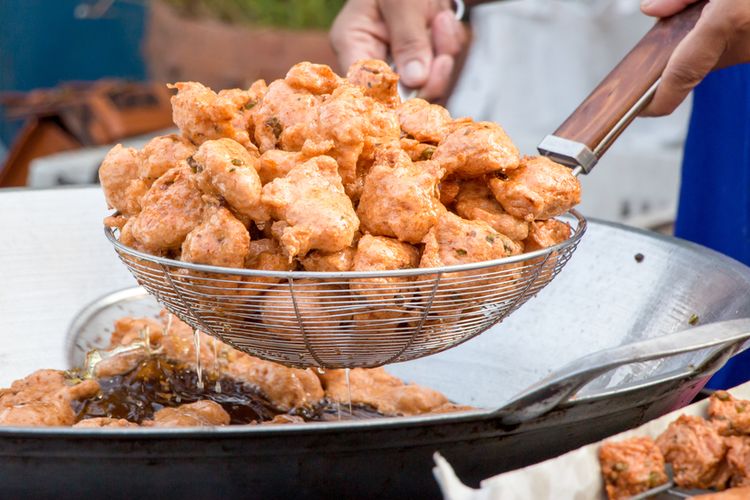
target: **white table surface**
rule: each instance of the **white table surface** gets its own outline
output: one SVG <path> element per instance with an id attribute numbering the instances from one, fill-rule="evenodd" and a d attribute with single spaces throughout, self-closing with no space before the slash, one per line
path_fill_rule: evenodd
<path id="1" fill-rule="evenodd" d="M 136 285 L 135 281 L 118 259 L 103 233 L 102 219 L 107 213 L 103 195 L 99 187 L 41 190 L 0 190 L 0 336 L 0 387 L 39 368 L 67 368 L 65 357 L 65 336 L 68 326 L 78 311 L 95 299 L 112 291 Z"/>

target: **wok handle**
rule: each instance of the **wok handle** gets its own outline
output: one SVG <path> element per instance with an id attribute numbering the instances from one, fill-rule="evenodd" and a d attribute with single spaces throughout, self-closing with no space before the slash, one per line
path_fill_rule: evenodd
<path id="1" fill-rule="evenodd" d="M 604 79 L 552 135 L 545 138 L 539 146 L 540 153 L 548 156 L 561 163 L 574 167 L 581 167 L 584 173 L 588 173 L 604 153 L 652 98 L 659 80 L 673 51 L 681 41 L 695 26 L 707 1 L 703 0 L 693 4 L 675 15 L 659 20 L 654 26 Z"/>
<path id="2" fill-rule="evenodd" d="M 638 386 L 650 385 L 678 377 L 713 374 L 724 364 L 729 357 L 739 351 L 750 337 L 750 317 L 707 324 L 667 335 L 608 349 L 582 357 L 565 366 L 517 396 L 510 402 L 494 412 L 495 416 L 500 416 L 505 423 L 515 424 L 539 417 L 571 399 L 581 388 L 598 377 L 618 367 L 635 363 L 671 357 L 677 355 L 713 347 L 717 347 L 701 365 L 689 367 L 683 372 L 666 374 L 642 381 L 638 381 Z"/>

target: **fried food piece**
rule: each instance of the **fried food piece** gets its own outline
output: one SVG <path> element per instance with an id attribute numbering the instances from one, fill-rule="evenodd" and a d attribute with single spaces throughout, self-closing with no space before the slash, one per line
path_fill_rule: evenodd
<path id="1" fill-rule="evenodd" d="M 523 241 L 525 252 L 531 252 L 556 245 L 565 241 L 570 237 L 571 231 L 570 226 L 566 223 L 552 219 L 544 221 L 535 221 L 530 223 L 528 237 Z"/>
<path id="2" fill-rule="evenodd" d="M 172 169 L 158 179 L 152 186 L 142 200 L 143 210 L 128 223 L 133 238 L 149 252 L 158 253 L 167 250 L 178 249 L 189 232 L 202 222 L 205 203 L 190 170 L 187 166 L 180 166 Z"/>
<path id="3" fill-rule="evenodd" d="M 344 404 L 349 404 L 349 396 L 351 392 L 351 403 L 369 405 L 381 413 L 388 416 L 413 415 L 428 413 L 444 407 L 449 402 L 445 396 L 438 392 L 428 388 L 413 384 L 405 384 L 401 379 L 389 374 L 382 368 L 367 369 L 355 368 L 350 370 L 349 379 L 350 385 L 346 383 L 345 370 L 327 370 L 319 376 L 325 390 L 325 395 L 328 399 Z"/>
<path id="4" fill-rule="evenodd" d="M 457 180 L 453 179 L 443 179 L 439 185 L 439 192 L 440 202 L 445 206 L 449 206 L 454 203 L 460 191 L 461 185 Z"/>
<path id="5" fill-rule="evenodd" d="M 448 211 L 443 211 L 439 217 L 436 224 L 424 238 L 425 247 L 418 267 L 429 268 L 471 263 L 493 260 L 520 253 L 520 246 L 503 234 L 499 233 L 484 221 L 472 221 L 464 219 Z"/>
<path id="6" fill-rule="evenodd" d="M 161 322 L 150 318 L 142 318 L 124 317 L 116 320 L 114 325 L 114 329 L 110 337 L 110 348 L 128 345 L 136 341 L 147 339 L 152 346 L 155 346 L 160 340 L 164 332 Z"/>
<path id="7" fill-rule="evenodd" d="M 736 399 L 729 393 L 725 391 L 716 391 L 710 397 L 709 401 L 708 414 L 711 421 L 721 435 L 744 434 L 750 434 L 750 401 Z"/>
<path id="8" fill-rule="evenodd" d="M 230 416 L 218 403 L 208 400 L 203 400 L 192 403 L 186 404 L 175 407 L 169 407 L 163 408 L 154 414 L 153 420 L 144 422 L 143 426 L 160 427 L 195 427 L 228 425 L 230 422 Z"/>
<path id="9" fill-rule="evenodd" d="M 443 175 L 443 170 L 437 163 L 432 161 L 413 163 L 407 155 L 399 148 L 392 145 L 378 150 L 374 166 L 366 178 L 362 195 L 357 210 L 364 232 L 379 236 L 395 237 L 401 241 L 416 244 L 420 242 L 434 224 L 442 207 L 438 199 L 437 186 Z"/>
<path id="10" fill-rule="evenodd" d="M 369 162 L 373 158 L 376 145 L 398 140 L 400 132 L 396 118 L 390 110 L 373 99 L 364 96 L 360 88 L 352 85 L 343 85 L 338 88 L 319 107 L 316 120 L 310 123 L 304 133 L 306 138 L 310 138 L 317 142 L 332 140 L 335 148 L 329 153 L 337 161 L 342 182 L 347 193 L 354 200 L 359 198 Z"/>
<path id="11" fill-rule="evenodd" d="M 509 172 L 520 166 L 520 155 L 517 148 L 499 125 L 491 122 L 473 122 L 462 125 L 447 135 L 439 144 L 432 158 L 440 163 L 445 170 L 447 174 L 465 178 L 471 178 L 498 171 Z"/>
<path id="12" fill-rule="evenodd" d="M 170 134 L 163 136 L 159 136 L 152 139 L 144 146 L 139 155 L 140 159 L 139 176 L 150 187 L 158 178 L 169 170 L 185 161 L 195 153 L 196 147 L 185 138 L 174 134 Z"/>
<path id="13" fill-rule="evenodd" d="M 293 88 L 307 91 L 313 94 L 319 95 L 324 94 L 331 94 L 342 82 L 341 78 L 333 72 L 329 66 L 322 64 L 316 64 L 308 62 L 301 62 L 293 66 L 287 73 L 284 80 Z"/>
<path id="14" fill-rule="evenodd" d="M 414 98 L 406 101 L 401 104 L 398 109 L 398 116 L 401 129 L 405 133 L 418 141 L 437 144 L 444 140 L 448 133 L 448 125 L 452 120 L 448 110 L 441 106 L 432 104 L 422 99 Z"/>
<path id="15" fill-rule="evenodd" d="M 222 90 L 218 94 L 198 82 L 179 82 L 169 86 L 179 91 L 171 99 L 173 114 L 173 120 L 184 136 L 194 144 L 199 145 L 208 140 L 225 138 L 232 139 L 251 151 L 257 151 L 257 147 L 251 142 L 249 132 L 251 115 L 245 113 L 254 107 L 263 91 L 264 85 L 255 86 L 248 91 L 237 89 Z"/>
<path id="16" fill-rule="evenodd" d="M 120 419 L 104 417 L 95 417 L 82 420 L 72 426 L 78 428 L 126 428 L 139 427 L 139 425 L 124 419 Z"/>
<path id="17" fill-rule="evenodd" d="M 269 150 L 262 154 L 259 161 L 258 171 L 262 184 L 266 184 L 277 178 L 285 176 L 298 164 L 316 156 L 327 154 L 334 146 L 333 141 L 329 141 L 315 142 L 308 140 L 303 144 L 302 150 L 298 152 L 293 152 L 275 149 Z"/>
<path id="18" fill-rule="evenodd" d="M 71 403 L 94 396 L 99 390 L 99 384 L 94 380 L 85 380 L 79 383 L 75 383 L 66 379 L 64 372 L 56 370 L 39 370 L 24 378 L 13 382 L 10 388 L 0 390 L 0 426 L 72 426 L 75 422 L 75 416 Z"/>
<path id="19" fill-rule="evenodd" d="M 423 143 L 407 137 L 402 137 L 399 141 L 401 147 L 409 156 L 413 162 L 430 160 L 435 152 L 436 146 L 427 143 Z"/>
<path id="20" fill-rule="evenodd" d="M 368 235 L 363 235 L 359 242 L 354 256 L 353 269 L 357 271 L 384 271 L 413 268 L 417 266 L 419 259 L 419 251 L 413 246 L 391 238 Z"/>
<path id="21" fill-rule="evenodd" d="M 142 199 L 148 190 L 148 185 L 139 177 L 140 159 L 137 151 L 132 148 L 125 148 L 119 143 L 107 153 L 99 169 L 99 177 L 108 207 L 114 209 L 127 216 L 131 216 L 140 212 L 142 205 Z"/>
<path id="22" fill-rule="evenodd" d="M 366 96 L 370 97 L 391 108 L 398 106 L 401 101 L 398 91 L 398 75 L 392 70 L 388 64 L 381 60 L 373 59 L 365 59 L 357 61 L 351 65 L 347 73 L 347 78 L 351 84 L 356 85 L 362 88 Z"/>
<path id="23" fill-rule="evenodd" d="M 666 461 L 672 464 L 674 471 L 674 480 L 678 486 L 686 488 L 709 488 L 715 486 L 721 487 L 726 480 L 726 476 L 721 469 L 727 448 L 725 442 L 713 427 L 705 420 L 699 417 L 685 415 L 681 415 L 678 419 L 670 424 L 666 431 L 659 436 L 656 441 Z"/>
<path id="24" fill-rule="evenodd" d="M 480 179 L 466 181 L 461 185 L 460 190 L 455 202 L 456 213 L 465 219 L 485 221 L 498 232 L 515 241 L 524 241 L 529 235 L 529 223 L 522 219 L 518 219 L 507 213 L 497 201 L 484 180 Z"/>
<path id="25" fill-rule="evenodd" d="M 262 201 L 276 221 L 271 228 L 291 261 L 295 256 L 304 256 L 311 250 L 317 249 L 326 252 L 337 252 L 351 245 L 356 232 L 360 225 L 350 199 L 345 194 L 338 172 L 338 166 L 332 158 L 325 156 L 320 156 L 300 164 L 288 173 L 286 177 L 276 179 L 262 188 Z"/>
<path id="26" fill-rule="evenodd" d="M 204 142 L 193 157 L 194 162 L 197 173 L 196 179 L 201 190 L 210 195 L 221 196 L 234 211 L 253 220 L 261 221 L 268 220 L 268 216 L 261 203 L 261 182 L 256 169 L 259 162 L 257 157 L 249 153 L 238 143 L 230 139 L 218 139 Z"/>
<path id="27" fill-rule="evenodd" d="M 282 249 L 275 240 L 268 238 L 258 240 L 254 240 L 250 242 L 248 254 L 245 259 L 245 268 L 269 271 L 292 271 L 296 269 L 296 263 L 290 261 L 283 253 Z M 258 276 L 248 276 L 243 278 L 242 283 L 239 290 L 241 295 L 246 296 L 261 294 L 272 285 L 281 281 L 277 278 Z"/>
<path id="28" fill-rule="evenodd" d="M 181 261 L 224 267 L 242 268 L 249 250 L 250 237 L 244 225 L 232 215 L 230 211 L 223 207 L 219 206 L 210 208 L 204 221 L 189 233 L 182 245 Z"/>
<path id="29" fill-rule="evenodd" d="M 355 247 L 348 247 L 338 252 L 329 253 L 317 251 L 309 252 L 305 257 L 300 259 L 300 261 L 305 271 L 318 272 L 344 272 L 352 269 L 355 252 Z"/>
<path id="30" fill-rule="evenodd" d="M 295 424 L 301 424 L 306 422 L 303 417 L 297 415 L 283 414 L 277 414 L 272 420 L 260 423 L 263 425 L 272 425 Z"/>
<path id="31" fill-rule="evenodd" d="M 545 157 L 526 157 L 519 168 L 490 178 L 489 185 L 495 197 L 507 212 L 514 216 L 528 221 L 549 219 L 564 213 L 580 202 L 580 184 L 569 168 L 556 163 Z"/>
<path id="32" fill-rule="evenodd" d="M 750 487 L 750 437 L 746 436 L 731 436 L 725 439 L 728 448 L 726 458 L 730 476 L 730 485 L 733 487 Z"/>
<path id="33" fill-rule="evenodd" d="M 740 487 L 738 488 L 732 488 L 721 492 L 698 495 L 690 497 L 693 500 L 745 500 L 750 497 L 750 487 Z"/>
<path id="34" fill-rule="evenodd" d="M 304 142 L 301 132 L 307 124 L 316 119 L 317 110 L 322 98 L 305 90 L 295 88 L 285 80 L 280 79 L 273 82 L 269 85 L 268 90 L 253 116 L 254 130 L 255 139 L 261 153 L 272 149 L 276 149 L 278 144 L 283 144 L 286 150 L 298 150 Z M 295 141 L 299 141 L 298 146 Z"/>
<path id="35" fill-rule="evenodd" d="M 610 441 L 603 443 L 599 450 L 599 460 L 608 498 L 612 500 L 625 499 L 643 492 L 667 482 L 668 478 L 665 471 L 665 464 L 663 456 L 653 439 L 645 437 L 637 437 L 618 442 Z"/>

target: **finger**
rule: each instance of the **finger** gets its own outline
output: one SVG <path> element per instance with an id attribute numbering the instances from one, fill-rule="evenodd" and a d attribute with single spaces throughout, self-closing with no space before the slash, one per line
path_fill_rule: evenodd
<path id="1" fill-rule="evenodd" d="M 424 86 L 419 91 L 418 97 L 430 101 L 438 100 L 446 96 L 448 91 L 455 62 L 454 58 L 446 53 L 435 57 L 427 80 Z"/>
<path id="2" fill-rule="evenodd" d="M 388 47 L 383 37 L 379 36 L 373 32 L 359 31 L 351 31 L 346 34 L 346 42 L 336 45 L 333 39 L 333 31 L 331 34 L 331 41 L 344 74 L 353 63 L 362 59 L 375 59 L 386 60 Z"/>
<path id="3" fill-rule="evenodd" d="M 669 60 L 653 99 L 641 114 L 645 116 L 659 116 L 669 114 L 684 100 L 692 89 L 712 70 L 716 67 L 726 47 L 726 33 L 723 27 L 718 23 L 711 22 L 701 18 L 696 26 L 677 47 Z"/>
<path id="4" fill-rule="evenodd" d="M 387 29 L 381 18 L 375 1 L 349 0 L 337 16 L 331 28 L 329 36 L 332 47 L 338 58 L 341 69 L 345 72 L 349 66 L 358 60 L 366 58 L 372 58 L 385 59 L 387 52 Z"/>
<path id="5" fill-rule="evenodd" d="M 667 17 L 675 14 L 685 9 L 689 5 L 696 2 L 698 0 L 642 0 L 641 5 L 641 9 L 644 14 L 655 17 Z"/>
<path id="6" fill-rule="evenodd" d="M 388 28 L 391 45 L 391 53 L 402 81 L 407 86 L 413 88 L 420 88 L 426 83 L 432 62 L 433 54 L 428 28 L 430 21 L 430 13 L 428 7 L 424 2 L 393 0 L 381 2 L 381 12 Z"/>
<path id="7" fill-rule="evenodd" d="M 432 21 L 431 29 L 432 35 L 432 42 L 437 55 L 441 54 L 456 55 L 461 51 L 466 41 L 465 29 L 460 21 L 455 18 L 455 13 L 451 10 L 439 12 Z"/>

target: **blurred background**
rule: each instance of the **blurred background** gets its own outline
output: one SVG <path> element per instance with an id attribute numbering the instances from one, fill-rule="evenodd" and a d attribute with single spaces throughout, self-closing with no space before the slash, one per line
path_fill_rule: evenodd
<path id="1" fill-rule="evenodd" d="M 167 82 L 196 79 L 215 89 L 244 86 L 261 77 L 269 81 L 283 76 L 290 66 L 302 60 L 337 65 L 326 34 L 344 0 L 0 0 L 0 187 L 50 188 L 62 185 L 95 183 L 97 167 L 109 147 L 118 142 L 137 147 L 172 126 Z M 524 153 L 532 154 L 538 141 L 554 130 L 653 23 L 632 0 L 508 0 L 476 7 L 469 18 L 474 38 L 447 106 L 453 114 L 502 123 Z M 668 118 L 639 120 L 624 134 L 592 174 L 584 179 L 584 199 L 581 209 L 587 215 L 653 228 L 669 228 L 675 213 L 682 150 L 690 104 Z"/>

